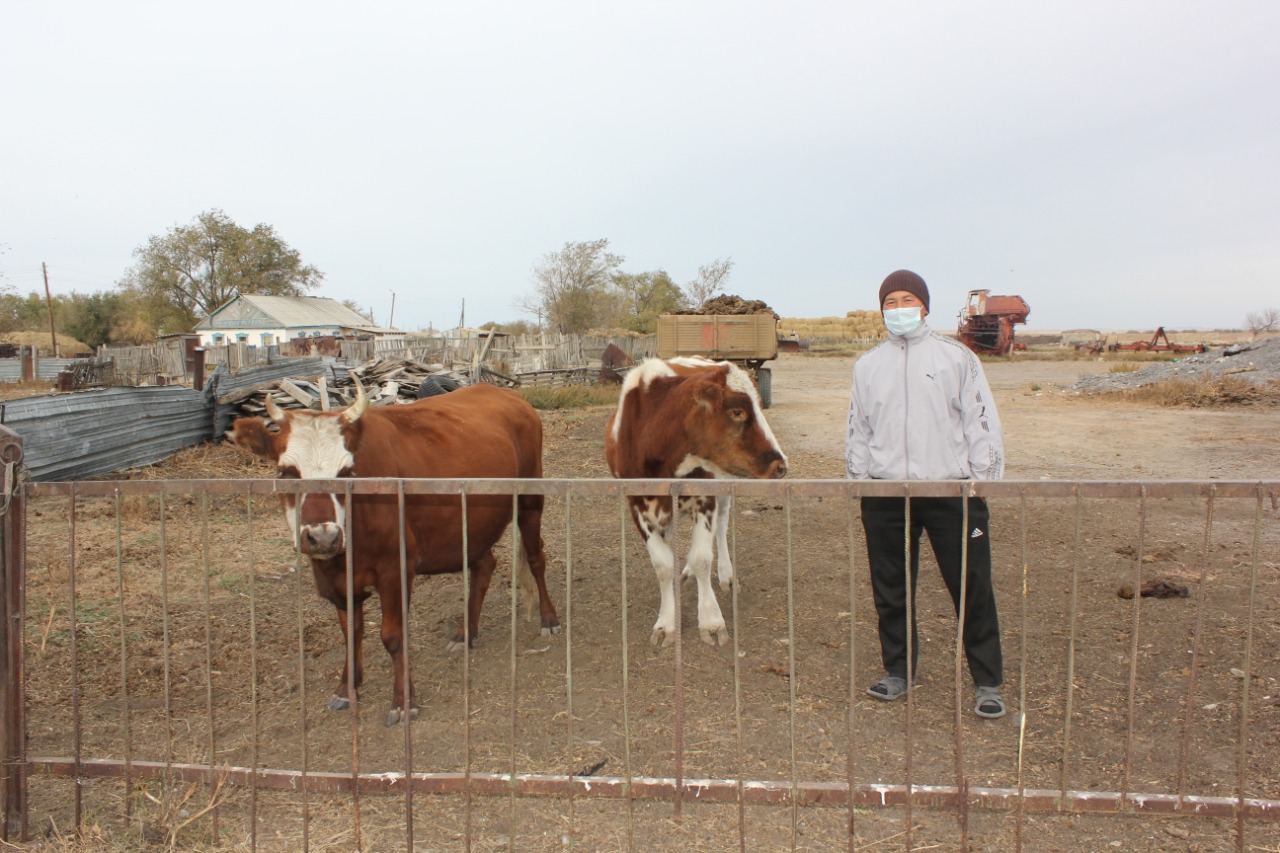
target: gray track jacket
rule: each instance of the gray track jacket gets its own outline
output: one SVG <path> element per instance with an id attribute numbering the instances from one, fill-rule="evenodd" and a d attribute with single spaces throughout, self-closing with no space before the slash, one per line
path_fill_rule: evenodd
<path id="1" fill-rule="evenodd" d="M 854 367 L 846 438 L 846 467 L 849 478 L 909 480 L 968 479 L 1001 479 L 1004 461 L 1002 429 L 987 380 L 977 356 L 959 341 L 933 332 L 924 323 L 906 336 L 892 336 L 858 359 Z"/>

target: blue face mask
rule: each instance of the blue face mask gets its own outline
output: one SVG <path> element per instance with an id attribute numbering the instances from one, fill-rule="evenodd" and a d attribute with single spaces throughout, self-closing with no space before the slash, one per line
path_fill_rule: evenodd
<path id="1" fill-rule="evenodd" d="M 882 312 L 885 324 L 888 330 L 892 335 L 899 336 L 905 335 L 916 329 L 922 322 L 921 307 L 887 309 Z"/>

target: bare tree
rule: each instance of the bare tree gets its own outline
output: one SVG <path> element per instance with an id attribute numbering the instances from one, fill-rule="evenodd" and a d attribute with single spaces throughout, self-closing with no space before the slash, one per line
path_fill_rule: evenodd
<path id="1" fill-rule="evenodd" d="M 688 298 L 689 303 L 696 308 L 702 307 L 706 301 L 721 293 L 734 265 L 734 261 L 730 258 L 718 259 L 699 268 L 697 278 L 685 285 L 684 290 Z"/>
<path id="2" fill-rule="evenodd" d="M 1261 333 L 1280 331 L 1280 310 L 1273 308 L 1256 311 L 1252 311 L 1247 314 L 1245 325 L 1255 339 Z"/>
<path id="3" fill-rule="evenodd" d="M 608 298 L 611 279 L 625 258 L 608 252 L 608 239 L 599 239 L 594 241 L 566 243 L 561 251 L 545 255 L 534 268 L 536 295 L 520 304 L 524 310 L 535 313 L 552 329 L 561 333 L 582 333 L 596 325 L 601 314 L 603 302 Z"/>

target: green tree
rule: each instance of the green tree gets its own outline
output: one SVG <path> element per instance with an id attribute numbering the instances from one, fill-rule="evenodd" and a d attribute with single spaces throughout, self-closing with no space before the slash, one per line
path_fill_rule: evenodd
<path id="1" fill-rule="evenodd" d="M 581 334 L 596 326 L 604 313 L 603 308 L 608 296 L 611 279 L 625 258 L 608 252 L 608 239 L 599 239 L 594 241 L 566 243 L 561 251 L 545 255 L 534 268 L 535 294 L 520 305 L 523 309 L 538 316 L 551 329 L 564 334 Z"/>
<path id="2" fill-rule="evenodd" d="M 622 315 L 615 320 L 614 325 L 644 334 L 656 332 L 658 315 L 686 308 L 686 296 L 665 270 L 634 274 L 621 272 L 614 273 L 612 283 Z"/>
<path id="3" fill-rule="evenodd" d="M 152 236 L 145 245 L 135 250 L 136 263 L 126 273 L 120 287 L 150 298 L 146 307 L 168 332 L 184 331 L 238 293 L 297 296 L 318 286 L 324 275 L 314 267 L 302 263 L 300 254 L 278 237 L 271 225 L 259 224 L 249 231 L 241 227 L 222 211 L 215 209 L 200 214 L 191 224 L 173 228 L 163 236 Z"/>
<path id="4" fill-rule="evenodd" d="M 30 293 L 24 297 L 12 292 L 0 292 L 0 332 L 49 330 L 48 309 L 44 296 L 35 292 Z"/>
<path id="5" fill-rule="evenodd" d="M 84 295 L 73 292 L 70 297 L 60 298 L 55 302 L 55 315 L 58 329 L 95 350 L 102 344 L 112 340 L 112 329 L 122 318 L 124 298 L 119 292 L 100 292 Z"/>

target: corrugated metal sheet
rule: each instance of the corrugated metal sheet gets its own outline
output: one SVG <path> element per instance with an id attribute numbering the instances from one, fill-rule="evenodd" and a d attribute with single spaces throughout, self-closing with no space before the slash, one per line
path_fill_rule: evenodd
<path id="1" fill-rule="evenodd" d="M 231 373 L 221 366 L 209 380 L 206 390 L 214 405 L 212 428 L 214 435 L 219 436 L 228 429 L 237 412 L 236 404 L 250 396 L 256 390 L 274 387 L 281 378 L 310 378 L 325 374 L 330 382 L 346 380 L 348 368 L 345 364 L 336 364 L 332 358 L 315 356 L 303 358 L 283 359 L 275 363 L 252 368 L 242 368 Z"/>
<path id="2" fill-rule="evenodd" d="M 102 475 L 160 461 L 182 449 L 213 438 L 213 404 L 206 394 L 179 386 L 153 386 L 149 387 L 119 387 L 47 397 L 26 398 L 0 404 L 0 421 L 24 438 L 24 463 L 34 481 L 66 480 Z"/>
<path id="3" fill-rule="evenodd" d="M 237 402 L 248 397 L 255 390 L 272 386 L 281 378 L 312 377 L 329 372 L 325 359 L 318 356 L 302 358 L 282 359 L 276 362 L 255 367 L 241 368 L 233 372 L 219 368 L 210 379 L 210 391 L 219 404 Z"/>
<path id="4" fill-rule="evenodd" d="M 71 363 L 71 359 L 42 358 L 37 361 L 37 379 L 51 381 L 56 380 L 58 373 Z M 0 363 L 0 382 L 16 383 L 21 381 L 22 375 L 21 359 L 15 358 L 1 358 Z"/>

